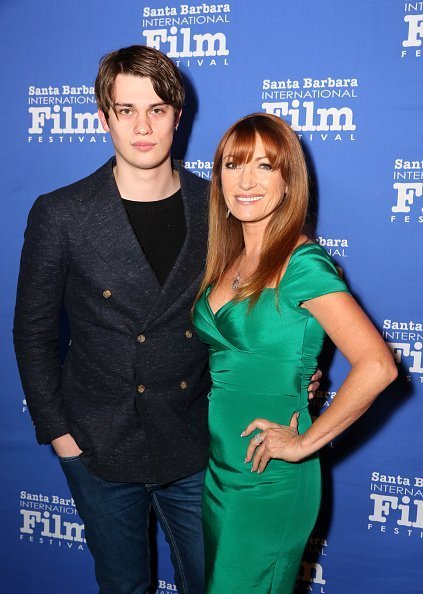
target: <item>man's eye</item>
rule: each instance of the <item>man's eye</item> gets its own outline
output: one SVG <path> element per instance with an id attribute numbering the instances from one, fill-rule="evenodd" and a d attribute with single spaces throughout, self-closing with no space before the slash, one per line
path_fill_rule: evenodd
<path id="1" fill-rule="evenodd" d="M 160 114 L 165 112 L 165 110 L 164 109 L 160 107 L 157 107 L 152 109 L 152 113 L 156 114 Z"/>
<path id="2" fill-rule="evenodd" d="M 119 110 L 119 114 L 125 116 L 132 114 L 132 110 L 127 108 L 124 108 Z"/>

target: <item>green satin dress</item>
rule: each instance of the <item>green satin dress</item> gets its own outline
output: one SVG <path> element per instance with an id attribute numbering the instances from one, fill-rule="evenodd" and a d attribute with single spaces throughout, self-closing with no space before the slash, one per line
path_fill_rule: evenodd
<path id="1" fill-rule="evenodd" d="M 244 460 L 250 437 L 244 439 L 239 435 L 254 418 L 263 418 L 287 426 L 293 414 L 299 412 L 299 433 L 304 432 L 312 424 L 308 408 L 308 388 L 324 339 L 324 330 L 307 310 L 299 306 L 302 302 L 328 293 L 348 291 L 330 258 L 319 245 L 303 244 L 294 250 L 280 285 L 278 306 L 275 301 L 276 289 L 265 289 L 254 308 L 248 313 L 248 301 L 229 301 L 213 315 L 208 302 L 209 288 L 201 297 L 194 310 L 194 323 L 201 339 L 209 345 L 212 388 L 209 397 L 210 459 L 206 475 L 203 500 L 203 522 L 205 543 L 207 594 L 290 594 L 294 588 L 304 548 L 318 515 L 321 493 L 320 463 L 317 456 L 298 463 L 271 460 L 263 474 L 251 473 L 251 464 L 245 464 Z"/>

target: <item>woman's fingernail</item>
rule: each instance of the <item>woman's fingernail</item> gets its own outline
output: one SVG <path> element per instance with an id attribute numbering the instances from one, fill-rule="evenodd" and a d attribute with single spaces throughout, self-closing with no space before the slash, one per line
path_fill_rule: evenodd
<path id="1" fill-rule="evenodd" d="M 245 433 L 246 432 L 242 432 L 240 436 L 243 437 L 244 437 Z"/>

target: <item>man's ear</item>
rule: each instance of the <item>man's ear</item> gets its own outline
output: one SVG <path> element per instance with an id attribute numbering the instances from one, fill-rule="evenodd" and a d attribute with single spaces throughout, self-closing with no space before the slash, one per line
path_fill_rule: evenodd
<path id="1" fill-rule="evenodd" d="M 98 110 L 98 116 L 103 128 L 106 132 L 110 132 L 110 128 L 109 128 L 107 120 L 105 115 L 103 111 L 99 109 Z"/>

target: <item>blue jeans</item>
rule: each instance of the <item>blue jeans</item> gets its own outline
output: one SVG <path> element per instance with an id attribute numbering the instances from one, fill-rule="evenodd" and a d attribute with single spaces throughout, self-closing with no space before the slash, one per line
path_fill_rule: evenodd
<path id="1" fill-rule="evenodd" d="M 79 514 L 85 525 L 85 537 L 95 562 L 96 579 L 100 587 L 100 594 L 147 594 L 150 590 L 150 576 L 148 530 L 148 519 L 150 508 L 154 510 L 170 547 L 171 557 L 175 572 L 175 581 L 179 594 L 204 594 L 204 555 L 201 516 L 201 502 L 204 471 L 166 485 L 110 482 L 102 479 L 92 474 L 78 457 L 59 459 Z"/>

